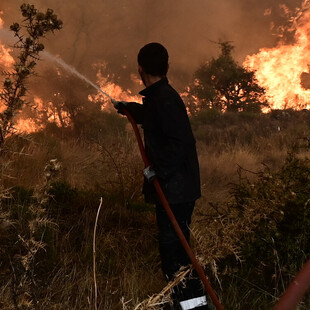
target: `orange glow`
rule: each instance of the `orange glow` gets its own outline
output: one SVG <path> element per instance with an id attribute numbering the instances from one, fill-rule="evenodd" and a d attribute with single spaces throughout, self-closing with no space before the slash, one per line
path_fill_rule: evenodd
<path id="1" fill-rule="evenodd" d="M 251 70 L 255 70 L 257 79 L 259 84 L 266 89 L 266 97 L 272 109 L 279 109 L 292 108 L 297 109 L 310 108 L 310 90 L 305 88 L 310 88 L 310 77 L 309 73 L 310 53 L 310 6 L 306 0 L 303 6 L 303 13 L 293 20 L 293 26 L 295 29 L 295 43 L 291 44 L 280 43 L 274 48 L 262 48 L 256 55 L 247 56 L 243 65 Z M 302 77 L 308 78 L 308 82 L 302 84 Z M 287 7 L 284 11 L 287 16 Z"/>
<path id="2" fill-rule="evenodd" d="M 67 112 L 58 110 L 57 109 L 52 102 L 44 102 L 40 97 L 35 97 L 34 100 L 35 109 L 37 113 L 39 118 L 41 121 L 37 122 L 32 118 L 26 115 L 22 111 L 14 126 L 17 132 L 28 133 L 32 133 L 44 129 L 47 123 L 55 123 L 58 127 L 62 127 L 62 126 L 66 127 L 70 126 L 70 118 Z M 58 114 L 61 113 L 61 115 Z"/>
<path id="3" fill-rule="evenodd" d="M 106 77 L 104 77 L 100 71 L 97 74 L 97 84 L 100 88 L 100 89 L 108 94 L 114 99 L 119 101 L 136 102 L 141 102 L 141 97 L 139 96 L 132 95 L 132 93 L 129 89 L 125 90 L 118 85 L 114 83 L 110 82 L 108 82 Z M 95 96 L 89 96 L 89 100 L 92 101 L 101 101 L 103 102 L 102 109 L 106 111 L 114 111 L 112 104 L 109 99 L 102 94 L 103 93 L 98 92 Z M 134 75 L 132 75 L 131 78 L 133 81 L 138 83 L 138 78 Z"/>
<path id="4" fill-rule="evenodd" d="M 19 133 L 27 133 L 27 134 L 39 131 L 39 130 L 44 128 L 44 126 L 42 125 L 38 125 L 33 119 L 23 115 L 23 112 L 20 113 L 22 114 L 19 114 L 15 124 L 14 126 L 15 130 Z M 36 109 L 40 110 L 43 109 L 43 102 L 40 98 L 36 97 L 34 99 L 34 103 L 36 107 Z"/>
<path id="5" fill-rule="evenodd" d="M 10 54 L 11 49 L 5 47 L 0 40 L 0 67 L 1 67 L 6 70 L 6 69 L 10 69 L 14 63 L 14 59 L 13 58 Z M 0 16 L 0 29 L 3 28 L 3 21 Z"/>
<path id="6" fill-rule="evenodd" d="M 43 129 L 43 126 L 38 126 L 34 120 L 30 118 L 26 118 L 28 119 L 18 119 L 14 127 L 17 132 L 30 134 L 31 133 L 39 131 L 41 129 Z"/>
<path id="7" fill-rule="evenodd" d="M 272 9 L 270 8 L 266 9 L 264 12 L 264 16 L 268 16 L 271 15 L 272 11 Z"/>

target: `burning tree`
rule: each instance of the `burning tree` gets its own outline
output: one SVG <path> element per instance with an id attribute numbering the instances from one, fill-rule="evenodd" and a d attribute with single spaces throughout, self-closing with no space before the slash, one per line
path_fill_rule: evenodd
<path id="1" fill-rule="evenodd" d="M 194 81 L 189 88 L 189 95 L 195 99 L 195 104 L 190 107 L 194 111 L 208 108 L 215 109 L 222 111 L 231 111 L 235 112 L 242 111 L 247 111 L 260 112 L 261 108 L 268 105 L 265 98 L 265 90 L 258 85 L 254 75 L 254 71 L 250 71 L 239 65 L 233 58 L 231 54 L 234 48 L 232 44 L 228 42 L 219 43 L 221 49 L 221 53 L 218 58 L 209 61 L 201 65 L 194 75 Z"/>
<path id="2" fill-rule="evenodd" d="M 251 70 L 255 70 L 255 75 L 261 86 L 265 87 L 268 101 L 273 109 L 294 109 L 298 110 L 310 108 L 309 74 L 310 44 L 310 1 L 304 0 L 301 5 L 293 10 L 289 10 L 285 5 L 280 6 L 287 21 L 286 24 L 280 26 L 276 31 L 278 34 L 278 43 L 275 47 L 261 48 L 257 54 L 248 55 L 243 64 Z"/>
<path id="3" fill-rule="evenodd" d="M 44 50 L 44 46 L 41 42 L 41 39 L 44 38 L 46 34 L 62 28 L 62 21 L 57 18 L 52 9 L 48 9 L 45 13 L 40 12 L 32 5 L 26 4 L 22 4 L 20 8 L 24 19 L 22 24 L 15 23 L 10 26 L 10 30 L 14 32 L 15 37 L 17 37 L 17 42 L 14 46 L 15 48 L 20 50 L 12 72 L 3 72 L 7 77 L 4 79 L 3 88 L 0 93 L 0 101 L 1 105 L 4 105 L 4 109 L 0 114 L 0 150 L 4 149 L 3 148 L 6 137 L 14 132 L 14 117 L 23 107 L 27 103 L 24 98 L 27 92 L 26 81 L 29 76 L 33 74 L 36 63 L 39 58 L 39 53 Z"/>

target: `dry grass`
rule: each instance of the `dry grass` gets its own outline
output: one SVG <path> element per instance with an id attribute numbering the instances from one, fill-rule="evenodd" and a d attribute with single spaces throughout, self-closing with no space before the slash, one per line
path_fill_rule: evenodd
<path id="1" fill-rule="evenodd" d="M 2 159 L 2 188 L 9 188 L 16 185 L 33 188 L 42 183 L 44 167 L 47 161 L 53 158 L 59 159 L 63 166 L 62 179 L 72 187 L 89 195 L 97 197 L 94 204 L 92 198 L 85 197 L 84 206 L 76 201 L 69 208 L 56 210 L 59 230 L 54 232 L 48 255 L 45 271 L 41 269 L 40 309 L 94 309 L 94 291 L 92 269 L 92 242 L 94 225 L 99 199 L 103 193 L 103 207 L 98 221 L 96 247 L 98 295 L 98 309 L 111 310 L 124 309 L 160 309 L 160 305 L 169 299 L 170 285 L 163 289 L 165 282 L 161 273 L 157 248 L 155 216 L 154 211 L 144 204 L 141 196 L 142 170 L 143 166 L 134 137 L 130 131 L 124 134 L 118 134 L 94 141 L 72 138 L 63 139 L 43 134 L 31 137 L 30 141 L 18 140 L 11 144 L 11 152 Z M 236 119 L 234 115 L 231 119 L 226 119 L 211 123 L 193 120 L 193 126 L 195 130 L 200 163 L 203 197 L 198 201 L 193 224 L 193 242 L 203 264 L 210 267 L 210 271 L 216 278 L 216 260 L 231 253 L 239 258 L 239 235 L 250 229 L 255 221 L 259 219 L 253 210 L 248 210 L 248 219 L 253 221 L 236 221 L 234 214 L 224 220 L 217 212 L 221 213 L 219 207 L 230 198 L 230 183 L 238 181 L 238 168 L 242 167 L 250 178 L 255 179 L 255 173 L 264 164 L 274 169 L 280 167 L 291 144 L 303 142 L 302 137 L 310 136 L 308 115 L 300 121 L 299 117 L 284 120 L 261 118 L 248 120 Z M 1 309 L 14 309 L 10 292 L 10 280 L 3 281 L 0 290 Z M 1 218 L 10 219 L 6 211 L 0 214 L 0 230 L 4 222 Z"/>

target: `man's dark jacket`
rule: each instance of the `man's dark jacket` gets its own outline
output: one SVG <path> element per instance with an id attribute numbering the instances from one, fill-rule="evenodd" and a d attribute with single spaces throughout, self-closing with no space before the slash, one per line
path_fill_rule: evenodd
<path id="1" fill-rule="evenodd" d="M 136 103 L 129 103 L 127 107 L 129 112 L 132 114 L 138 124 L 142 124 L 146 152 L 152 167 L 156 174 L 169 203 L 174 204 L 189 202 L 194 201 L 201 196 L 200 183 L 199 167 L 196 149 L 196 143 L 192 132 L 185 105 L 177 92 L 169 84 L 166 77 L 148 87 L 139 93 L 143 96 L 143 105 Z M 146 202 L 153 203 L 159 202 L 154 186 L 145 179 L 144 181 L 143 190 Z"/>

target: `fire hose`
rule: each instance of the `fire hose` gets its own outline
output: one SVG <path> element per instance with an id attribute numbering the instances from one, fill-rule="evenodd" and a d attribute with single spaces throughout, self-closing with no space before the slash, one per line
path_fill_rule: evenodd
<path id="1" fill-rule="evenodd" d="M 310 260 L 308 260 L 305 264 L 301 271 L 300 271 L 291 283 L 276 305 L 274 309 L 275 310 L 290 310 L 297 309 L 297 307 L 302 298 L 310 286 Z"/>
<path id="2" fill-rule="evenodd" d="M 201 266 L 192 250 L 189 245 L 175 217 L 171 209 L 163 191 L 159 182 L 156 176 L 152 181 L 157 193 L 160 200 L 169 218 L 186 252 L 199 276 L 204 286 L 206 291 L 209 295 L 213 303 L 218 310 L 224 310 L 224 308 L 219 301 L 216 294 L 206 276 Z M 140 152 L 145 165 L 145 167 L 149 167 L 150 163 L 147 156 L 145 151 L 143 142 L 138 128 L 136 123 L 132 116 L 127 109 L 123 108 L 122 111 L 127 117 L 132 126 L 137 140 Z"/>

